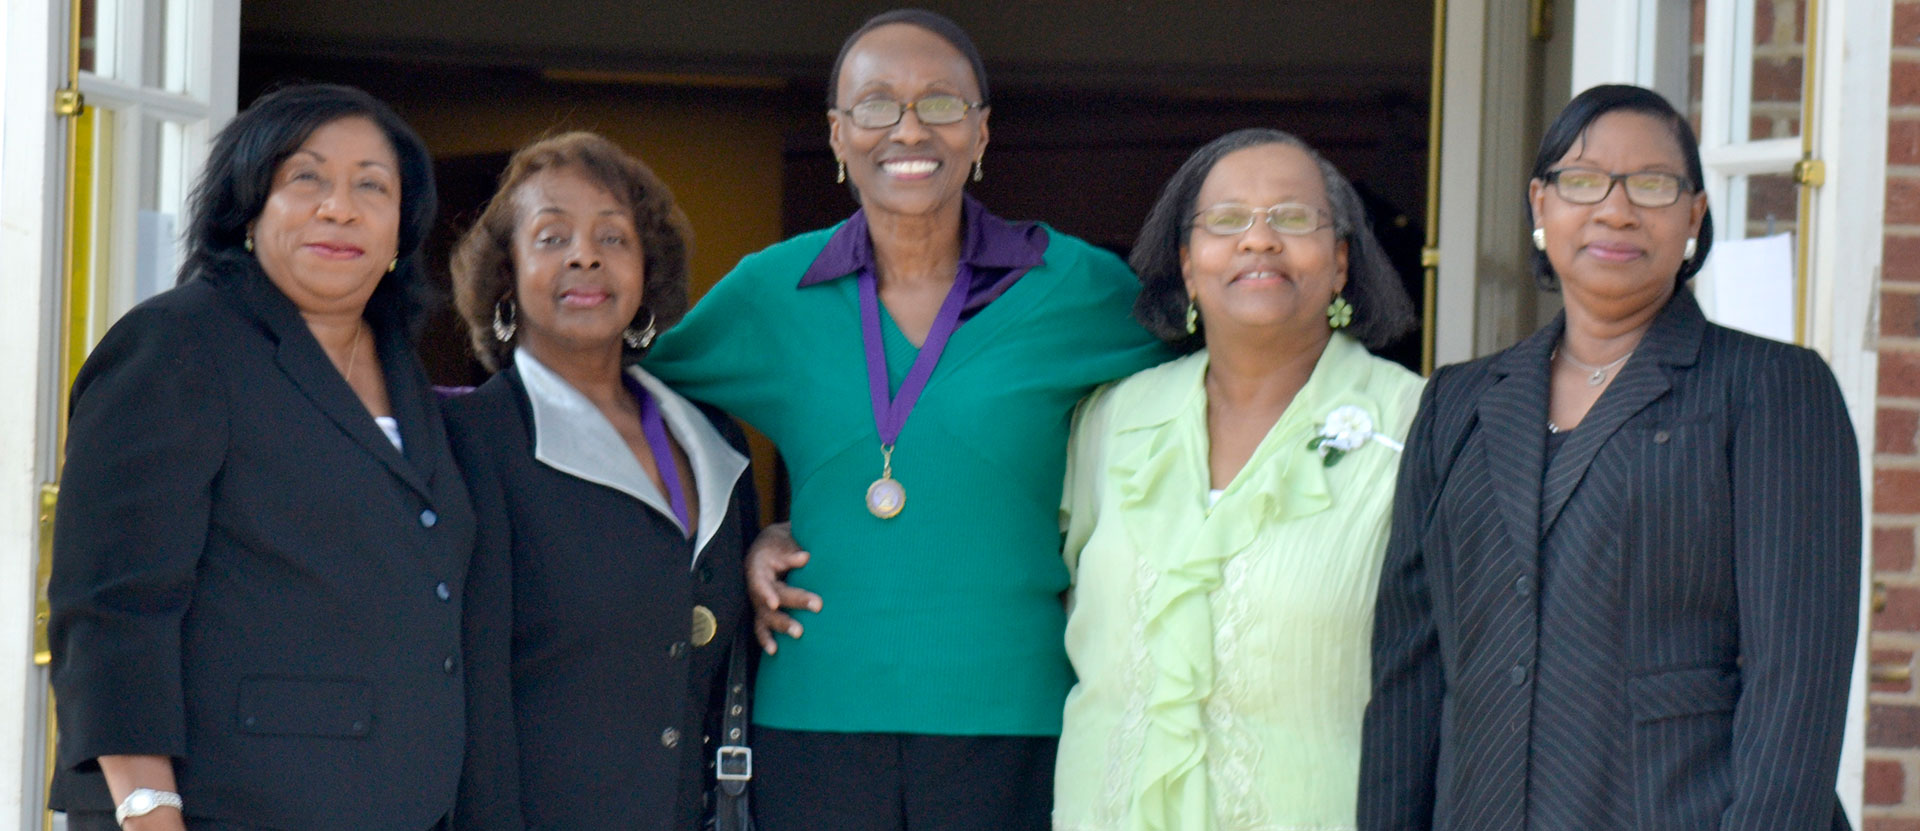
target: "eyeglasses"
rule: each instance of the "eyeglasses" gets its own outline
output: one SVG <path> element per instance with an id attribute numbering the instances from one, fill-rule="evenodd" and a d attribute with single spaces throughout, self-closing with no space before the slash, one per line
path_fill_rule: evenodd
<path id="1" fill-rule="evenodd" d="M 1683 194 L 1694 189 L 1689 181 L 1678 175 L 1656 171 L 1645 171 L 1619 174 L 1584 168 L 1564 168 L 1546 173 L 1544 181 L 1553 186 L 1560 197 L 1570 203 L 1586 205 L 1599 203 L 1607 198 L 1617 183 L 1624 183 L 1626 196 L 1633 205 L 1648 208 L 1662 208 L 1675 204 Z"/>
<path id="2" fill-rule="evenodd" d="M 979 102 L 969 102 L 957 96 L 942 94 L 926 96 L 909 103 L 888 99 L 871 99 L 858 102 L 850 108 L 837 111 L 847 115 L 857 127 L 868 129 L 880 129 L 892 127 L 901 121 L 909 106 L 923 125 L 938 126 L 956 123 L 964 119 L 969 111 L 984 106 Z"/>
<path id="3" fill-rule="evenodd" d="M 1272 230 L 1283 235 L 1298 236 L 1306 235 L 1329 225 L 1326 212 L 1312 206 L 1296 203 L 1283 203 L 1264 208 L 1257 208 L 1237 203 L 1222 203 L 1203 209 L 1195 215 L 1193 225 L 1217 236 L 1232 236 L 1244 233 L 1252 227 L 1256 216 L 1263 215 L 1266 223 Z"/>

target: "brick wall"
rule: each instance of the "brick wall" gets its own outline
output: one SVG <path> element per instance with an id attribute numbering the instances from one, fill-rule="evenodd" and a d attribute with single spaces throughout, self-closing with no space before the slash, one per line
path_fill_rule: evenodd
<path id="1" fill-rule="evenodd" d="M 1910 677 L 1895 680 L 1889 673 L 1912 673 L 1920 640 L 1920 571 L 1916 571 L 1917 530 L 1920 526 L 1920 0 L 1895 0 L 1892 35 L 1885 251 L 1880 297 L 1879 367 L 1874 454 L 1874 497 L 1871 546 L 1875 582 L 1884 588 L 1885 607 L 1874 615 L 1869 647 L 1878 675 L 1871 685 L 1865 788 L 1865 831 L 1920 831 L 1920 691 Z"/>

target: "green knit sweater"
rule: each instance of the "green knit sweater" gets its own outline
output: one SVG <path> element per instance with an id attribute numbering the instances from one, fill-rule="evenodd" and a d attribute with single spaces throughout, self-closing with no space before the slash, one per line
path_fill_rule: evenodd
<path id="1" fill-rule="evenodd" d="M 1058 512 L 1071 410 L 1096 385 L 1165 360 L 1170 355 L 1130 318 L 1138 282 L 1118 257 L 1052 229 L 1044 261 L 957 329 L 895 445 L 891 467 L 908 494 L 903 513 L 884 521 L 868 513 L 863 496 L 883 465 L 866 379 L 855 279 L 839 279 L 802 289 L 796 285 L 836 229 L 803 234 L 745 258 L 676 327 L 662 335 L 645 366 L 685 395 L 723 407 L 768 435 L 781 451 L 791 480 L 793 533 L 813 559 L 788 580 L 824 599 L 821 613 L 796 612 L 806 632 L 761 662 L 753 721 L 790 730 L 968 735 L 1057 735 L 1071 671 L 1063 649 L 1065 572 Z M 883 313 L 883 333 L 893 388 L 902 382 L 918 351 Z"/>

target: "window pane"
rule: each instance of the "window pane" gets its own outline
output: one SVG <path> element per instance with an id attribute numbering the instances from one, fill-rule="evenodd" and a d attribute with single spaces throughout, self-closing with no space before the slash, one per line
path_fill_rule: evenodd
<path id="1" fill-rule="evenodd" d="M 190 71 L 195 50 L 190 28 L 191 15 L 206 0 L 150 0 L 149 14 L 160 23 L 159 71 L 151 77 L 159 82 L 163 89 L 178 94 L 190 94 Z"/>
<path id="2" fill-rule="evenodd" d="M 1752 50 L 1749 70 L 1750 85 L 1747 89 L 1748 117 L 1745 125 L 1735 123 L 1735 130 L 1746 129 L 1746 140 L 1793 137 L 1799 135 L 1806 50 L 1806 16 L 1808 0 L 1742 0 L 1742 4 L 1752 7 Z"/>

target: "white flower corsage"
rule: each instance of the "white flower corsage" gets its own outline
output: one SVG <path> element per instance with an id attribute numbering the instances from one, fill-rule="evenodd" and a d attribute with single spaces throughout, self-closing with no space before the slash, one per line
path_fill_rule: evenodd
<path id="1" fill-rule="evenodd" d="M 1371 418 L 1366 411 L 1355 405 L 1344 405 L 1331 411 L 1307 445 L 1307 449 L 1316 451 L 1320 454 L 1324 466 L 1331 467 L 1347 453 L 1364 446 L 1369 440 L 1377 442 L 1397 452 L 1404 450 L 1402 443 L 1374 432 Z"/>

